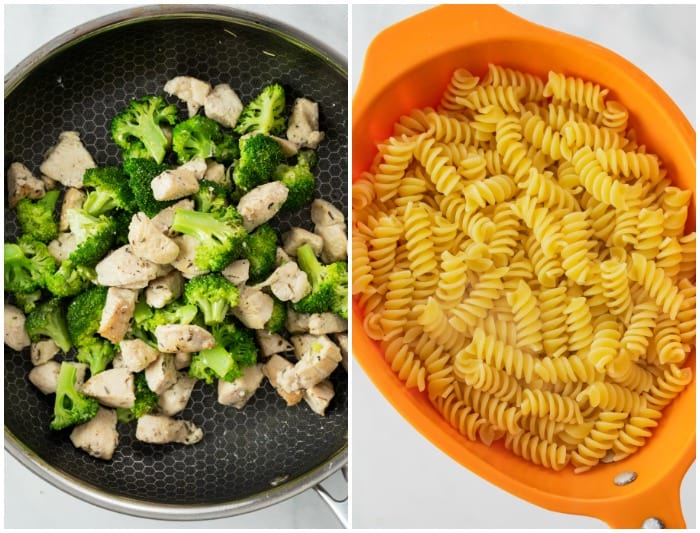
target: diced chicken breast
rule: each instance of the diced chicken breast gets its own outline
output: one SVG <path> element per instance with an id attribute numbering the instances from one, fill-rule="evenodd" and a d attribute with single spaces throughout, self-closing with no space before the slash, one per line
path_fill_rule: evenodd
<path id="1" fill-rule="evenodd" d="M 161 353 L 156 360 L 155 360 L 146 368 L 144 372 L 148 386 L 152 391 L 159 395 L 164 392 L 175 384 L 178 378 L 178 374 L 174 364 L 174 356 L 169 353 Z"/>
<path id="2" fill-rule="evenodd" d="M 127 368 L 122 356 L 121 351 L 117 350 L 116 349 L 114 357 L 112 360 L 112 368 Z"/>
<path id="3" fill-rule="evenodd" d="M 157 226 L 160 231 L 168 236 L 173 237 L 176 233 L 171 230 L 174 215 L 176 209 L 190 210 L 194 210 L 194 201 L 190 199 L 183 199 L 170 206 L 163 209 L 155 216 L 150 221 Z"/>
<path id="4" fill-rule="evenodd" d="M 79 209 L 82 207 L 86 197 L 86 193 L 74 187 L 70 187 L 64 192 L 59 223 L 59 231 L 65 232 L 69 230 L 68 211 L 72 209 Z"/>
<path id="5" fill-rule="evenodd" d="M 260 354 L 264 357 L 269 357 L 272 355 L 293 350 L 292 344 L 279 334 L 269 332 L 269 331 L 263 329 L 255 331 Z"/>
<path id="6" fill-rule="evenodd" d="M 289 158 L 295 156 L 298 152 L 299 148 L 297 144 L 287 139 L 279 137 L 272 135 L 268 135 L 277 142 L 281 149 L 285 157 Z"/>
<path id="7" fill-rule="evenodd" d="M 60 349 L 52 339 L 44 339 L 30 345 L 30 355 L 32 363 L 35 366 L 44 364 L 51 360 L 59 353 Z"/>
<path id="8" fill-rule="evenodd" d="M 290 301 L 296 303 L 311 292 L 311 286 L 305 273 L 299 269 L 297 263 L 293 261 L 289 261 L 276 269 L 266 280 L 256 287 L 269 287 L 273 294 L 280 300 L 284 302 Z"/>
<path id="9" fill-rule="evenodd" d="M 138 292 L 134 290 L 111 287 L 108 290 L 105 305 L 102 312 L 98 334 L 116 344 L 121 341 L 129 328 L 130 323 L 138 296 Z"/>
<path id="10" fill-rule="evenodd" d="M 176 168 L 167 170 L 155 177 L 150 184 L 155 200 L 167 201 L 179 199 L 191 195 L 199 190 L 199 182 L 203 177 L 207 169 L 206 163 L 204 159 L 198 158 L 190 161 Z"/>
<path id="11" fill-rule="evenodd" d="M 243 285 L 249 278 L 249 274 L 250 262 L 246 259 L 240 259 L 234 261 L 225 268 L 221 273 L 227 280 L 237 286 Z"/>
<path id="12" fill-rule="evenodd" d="M 284 251 L 284 249 L 278 246 L 276 249 L 276 255 L 275 262 L 276 266 L 280 266 L 285 263 L 292 260 L 290 256 Z"/>
<path id="13" fill-rule="evenodd" d="M 337 333 L 334 337 L 341 351 L 342 359 L 341 363 L 345 370 L 348 371 L 348 335 L 345 333 Z"/>
<path id="14" fill-rule="evenodd" d="M 300 147 L 306 147 L 315 149 L 324 138 L 324 134 L 319 131 L 319 112 L 317 103 L 305 98 L 297 98 L 293 106 L 289 120 L 287 132 L 287 138 L 296 144 Z"/>
<path id="15" fill-rule="evenodd" d="M 325 335 L 318 336 L 312 335 L 298 335 L 291 338 L 298 361 L 292 369 L 283 372 L 279 377 L 280 387 L 287 391 L 293 391 L 310 388 L 326 378 L 333 372 L 342 358 L 339 348 Z"/>
<path id="16" fill-rule="evenodd" d="M 197 380 L 196 378 L 191 377 L 186 373 L 178 372 L 175 383 L 161 394 L 158 402 L 160 413 L 168 416 L 172 416 L 181 412 L 185 409 Z"/>
<path id="17" fill-rule="evenodd" d="M 49 252 L 59 264 L 66 260 L 69 256 L 77 247 L 75 236 L 69 232 L 62 233 L 59 233 L 57 238 L 48 243 L 48 250 Z"/>
<path id="18" fill-rule="evenodd" d="M 258 364 L 243 368 L 243 375 L 232 382 L 228 382 L 221 380 L 218 381 L 218 402 L 224 405 L 229 405 L 238 409 L 242 409 L 259 387 L 262 382 L 264 375 L 262 371 L 262 365 Z"/>
<path id="19" fill-rule="evenodd" d="M 316 256 L 320 255 L 323 249 L 323 238 L 319 235 L 299 227 L 294 227 L 282 235 L 282 239 L 284 251 L 292 257 L 296 257 L 297 248 L 305 244 L 309 244 Z"/>
<path id="20" fill-rule="evenodd" d="M 228 84 L 220 84 L 215 86 L 207 96 L 204 103 L 204 111 L 206 116 L 211 119 L 228 128 L 234 128 L 243 109 L 243 104 L 237 94 L 231 88 Z"/>
<path id="21" fill-rule="evenodd" d="M 285 323 L 285 327 L 290 334 L 308 333 L 311 314 L 303 313 L 299 313 L 290 308 L 288 309 Z"/>
<path id="22" fill-rule="evenodd" d="M 207 169 L 204 175 L 203 179 L 209 181 L 220 184 L 224 184 L 226 180 L 225 177 L 225 167 L 223 164 L 213 161 L 207 161 Z"/>
<path id="23" fill-rule="evenodd" d="M 60 372 L 61 364 L 55 361 L 49 361 L 34 367 L 33 367 L 28 376 L 29 381 L 35 386 L 44 394 L 50 394 L 56 392 L 58 377 Z"/>
<path id="24" fill-rule="evenodd" d="M 174 242 L 179 246 L 179 253 L 176 259 L 171 263 L 173 267 L 179 271 L 185 278 L 190 279 L 207 273 L 210 271 L 199 269 L 195 264 L 196 249 L 199 245 L 199 241 L 194 237 L 184 234 L 173 238 Z"/>
<path id="25" fill-rule="evenodd" d="M 83 177 L 85 170 L 96 166 L 92 157 L 82 144 L 78 131 L 67 131 L 60 133 L 58 143 L 48 150 L 44 160 L 40 167 L 41 172 L 50 178 L 68 187 L 83 188 Z"/>
<path id="26" fill-rule="evenodd" d="M 140 339 L 126 339 L 119 343 L 123 365 L 134 373 L 142 371 L 158 358 L 160 354 L 157 350 Z"/>
<path id="27" fill-rule="evenodd" d="M 136 437 L 139 441 L 156 444 L 179 443 L 189 445 L 199 442 L 203 437 L 203 431 L 190 421 L 180 420 L 176 420 L 170 417 L 162 415 L 145 414 L 137 420 Z"/>
<path id="28" fill-rule="evenodd" d="M 183 325 L 171 324 L 158 326 L 155 331 L 159 351 L 166 353 L 189 352 L 187 353 L 196 352 L 206 349 L 212 348 L 216 345 L 216 341 L 213 336 L 208 330 L 196 325 Z"/>
<path id="29" fill-rule="evenodd" d="M 251 231 L 257 227 L 273 218 L 278 212 L 286 200 L 289 192 L 286 186 L 278 181 L 271 181 L 271 182 L 261 185 L 253 189 L 242 197 L 237 205 L 237 209 L 243 219 L 243 224 L 247 231 Z"/>
<path id="30" fill-rule="evenodd" d="M 311 219 L 316 226 L 327 226 L 339 224 L 345 225 L 345 217 L 343 213 L 329 202 L 322 199 L 314 199 L 311 205 Z"/>
<path id="31" fill-rule="evenodd" d="M 25 327 L 25 322 L 26 318 L 23 312 L 18 308 L 9 304 L 5 304 L 4 309 L 4 342 L 7 346 L 16 351 L 20 351 L 30 346 L 31 342 Z"/>
<path id="32" fill-rule="evenodd" d="M 309 333 L 313 335 L 321 335 L 333 333 L 345 332 L 348 328 L 348 324 L 347 320 L 331 312 L 327 312 L 323 313 L 315 313 L 310 315 L 308 324 L 309 326 Z"/>
<path id="33" fill-rule="evenodd" d="M 192 354 L 188 352 L 179 352 L 174 354 L 173 359 L 174 357 L 174 365 L 177 370 L 181 370 L 190 366 L 192 357 Z"/>
<path id="34" fill-rule="evenodd" d="M 348 246 L 347 235 L 347 231 L 344 224 L 336 224 L 325 226 L 316 226 L 314 231 L 323 238 L 323 249 L 321 253 L 321 260 L 325 263 L 329 263 L 337 261 L 346 261 L 348 256 L 347 253 Z"/>
<path id="35" fill-rule="evenodd" d="M 129 408 L 133 407 L 135 399 L 133 374 L 126 368 L 112 368 L 101 372 L 90 377 L 81 388 L 81 392 L 96 399 L 104 406 Z"/>
<path id="36" fill-rule="evenodd" d="M 182 295 L 184 284 L 183 276 L 179 271 L 175 270 L 163 276 L 159 277 L 151 281 L 145 291 L 146 303 L 151 307 L 161 309 L 169 303 L 176 300 Z"/>
<path id="37" fill-rule="evenodd" d="M 289 392 L 280 386 L 279 379 L 284 372 L 292 370 L 294 365 L 286 359 L 278 355 L 273 355 L 263 367 L 263 372 L 273 387 L 285 401 L 288 407 L 300 402 L 303 396 L 303 391 L 299 390 Z"/>
<path id="38" fill-rule="evenodd" d="M 42 174 L 40 178 L 43 182 L 47 191 L 50 190 L 56 189 L 58 186 L 58 182 L 52 179 L 47 176 Z"/>
<path id="39" fill-rule="evenodd" d="M 165 273 L 162 266 L 137 256 L 131 249 L 130 245 L 124 245 L 110 253 L 98 263 L 95 269 L 97 274 L 97 284 L 105 286 L 138 289 L 145 288 L 151 280 Z"/>
<path id="40" fill-rule="evenodd" d="M 128 239 L 131 246 L 131 251 L 137 256 L 157 264 L 169 264 L 176 259 L 179 254 L 180 250 L 177 243 L 162 233 L 159 229 L 157 225 L 153 224 L 146 214 L 142 212 L 138 212 L 132 218 L 129 227 Z"/>
<path id="41" fill-rule="evenodd" d="M 247 327 L 253 329 L 262 329 L 269 320 L 272 314 L 274 303 L 273 298 L 258 289 L 242 285 L 239 289 L 239 302 L 237 306 L 232 309 L 233 314 Z"/>
<path id="42" fill-rule="evenodd" d="M 77 426 L 72 430 L 70 437 L 71 441 L 76 448 L 82 449 L 92 456 L 100 459 L 107 460 L 111 459 L 118 443 L 117 418 L 116 411 L 100 407 L 96 415 L 92 419 L 85 423 Z"/>
<path id="43" fill-rule="evenodd" d="M 325 411 L 327 408 L 335 393 L 332 383 L 328 380 L 323 380 L 312 387 L 304 391 L 304 399 L 309 406 L 313 411 L 321 416 L 325 416 Z"/>
<path id="44" fill-rule="evenodd" d="M 165 83 L 164 87 L 164 91 L 169 94 L 173 95 L 186 102 L 188 110 L 189 117 L 196 115 L 200 107 L 204 105 L 207 97 L 212 89 L 211 85 L 206 82 L 190 76 L 178 76 Z"/>
<path id="45" fill-rule="evenodd" d="M 8 193 L 8 206 L 13 209 L 22 198 L 38 199 L 43 198 L 46 191 L 45 183 L 40 179 L 36 178 L 26 166 L 18 162 L 14 162 L 9 167 L 6 180 Z"/>

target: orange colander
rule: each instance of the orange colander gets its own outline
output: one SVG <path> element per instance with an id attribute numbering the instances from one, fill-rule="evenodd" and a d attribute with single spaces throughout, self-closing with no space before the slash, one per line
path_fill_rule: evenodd
<path id="1" fill-rule="evenodd" d="M 412 109 L 437 105 L 454 69 L 463 67 L 478 75 L 485 74 L 489 62 L 537 74 L 545 80 L 548 70 L 556 70 L 604 85 L 630 110 L 630 124 L 647 147 L 662 158 L 675 185 L 695 191 L 695 132 L 679 109 L 656 83 L 624 58 L 593 43 L 525 21 L 500 8 L 483 5 L 448 5 L 433 8 L 380 32 L 369 47 L 362 75 L 353 102 L 353 181 L 370 167 L 376 152 L 376 144 L 392 134 L 394 121 Z M 639 528 L 648 517 L 658 518 L 669 528 L 685 527 L 679 500 L 680 482 L 695 457 L 695 379 L 666 410 L 653 436 L 641 450 L 621 463 L 602 464 L 588 473 L 576 475 L 569 469 L 557 473 L 528 463 L 507 451 L 500 442 L 488 447 L 478 442 L 471 442 L 449 427 L 430 403 L 426 394 L 407 389 L 387 364 L 377 344 L 365 335 L 362 324 L 363 311 L 355 301 L 353 305 L 353 354 L 372 381 L 403 417 L 441 450 L 478 475 L 517 496 L 551 510 L 596 517 L 618 528 Z M 622 487 L 612 483 L 615 476 L 624 470 L 637 473 L 636 481 Z M 690 208 L 688 229 L 695 230 L 694 206 Z M 695 353 L 691 354 L 690 364 L 695 370 Z"/>

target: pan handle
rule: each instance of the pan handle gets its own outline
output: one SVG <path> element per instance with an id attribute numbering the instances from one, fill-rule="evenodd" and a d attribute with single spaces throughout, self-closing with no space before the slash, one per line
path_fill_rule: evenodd
<path id="1" fill-rule="evenodd" d="M 339 499 L 330 494 L 320 483 L 313 488 L 334 514 L 341 524 L 343 528 L 348 529 L 348 498 L 347 494 L 344 498 Z M 342 466 L 342 473 L 347 483 L 347 466 Z"/>

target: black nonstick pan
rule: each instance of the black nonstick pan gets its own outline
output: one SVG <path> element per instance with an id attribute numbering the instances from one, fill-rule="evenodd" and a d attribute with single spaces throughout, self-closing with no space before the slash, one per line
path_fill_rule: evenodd
<path id="1" fill-rule="evenodd" d="M 37 174 L 46 150 L 55 143 L 60 131 L 77 130 L 98 165 L 118 165 L 120 153 L 108 134 L 111 119 L 132 97 L 162 92 L 164 82 L 177 75 L 191 75 L 213 83 L 229 83 L 246 102 L 266 84 L 276 80 L 285 87 L 289 103 L 301 95 L 318 101 L 325 139 L 319 148 L 317 195 L 347 210 L 347 75 L 345 61 L 313 39 L 293 29 L 253 14 L 217 6 L 167 6 L 132 9 L 99 19 L 63 35 L 38 50 L 7 75 L 5 82 L 5 169 L 14 161 L 22 162 Z M 14 457 L 49 482 L 84 500 L 114 510 L 142 517 L 186 520 L 224 517 L 259 509 L 275 504 L 321 482 L 347 463 L 348 379 L 342 367 L 331 376 L 336 394 L 324 418 L 317 415 L 302 403 L 289 409 L 267 382 L 242 411 L 217 404 L 215 387 L 199 383 L 182 415 L 204 429 L 204 439 L 195 446 L 168 445 L 156 447 L 135 440 L 134 425 L 119 424 L 120 441 L 112 462 L 99 461 L 74 448 L 66 435 L 49 430 L 54 396 L 44 396 L 26 379 L 31 366 L 28 354 L 5 349 L 5 447 Z M 308 209 L 276 218 L 277 229 L 284 231 L 292 226 L 311 227 Z M 5 206 L 5 240 L 13 240 L 19 230 L 13 216 Z"/>

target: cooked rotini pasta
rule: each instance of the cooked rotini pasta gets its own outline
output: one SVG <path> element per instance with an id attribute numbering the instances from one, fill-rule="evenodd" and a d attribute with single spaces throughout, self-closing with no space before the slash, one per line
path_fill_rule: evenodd
<path id="1" fill-rule="evenodd" d="M 695 233 L 689 226 L 693 193 L 673 185 L 673 173 L 630 126 L 635 121 L 619 96 L 599 84 L 554 71 L 546 79 L 505 66 L 489 64 L 482 78 L 470 70 L 456 68 L 437 106 L 411 110 L 397 120 L 391 137 L 380 142 L 371 169 L 360 173 L 353 185 L 352 291 L 367 335 L 378 343 L 388 366 L 406 386 L 424 394 L 457 435 L 489 446 L 500 439 L 513 454 L 545 468 L 583 473 L 597 465 L 622 460 L 638 451 L 652 437 L 665 408 L 691 383 L 696 324 Z"/>

